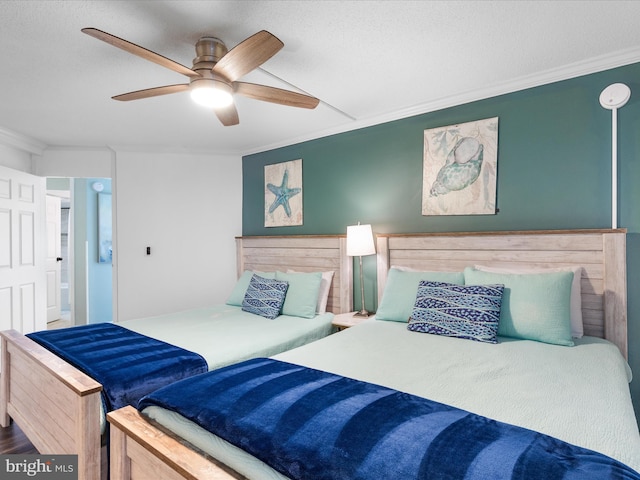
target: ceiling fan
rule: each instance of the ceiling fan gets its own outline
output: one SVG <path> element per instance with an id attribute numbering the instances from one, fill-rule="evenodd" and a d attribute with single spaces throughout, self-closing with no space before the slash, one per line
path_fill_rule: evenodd
<path id="1" fill-rule="evenodd" d="M 112 97 L 114 100 L 127 101 L 181 92 L 189 90 L 194 101 L 212 108 L 224 127 L 239 124 L 238 112 L 233 102 L 233 93 L 254 99 L 289 106 L 312 109 L 318 105 L 319 100 L 311 96 L 265 85 L 236 81 L 241 77 L 263 64 L 284 46 L 283 42 L 269 32 L 263 30 L 246 39 L 230 50 L 216 37 L 207 36 L 200 38 L 195 45 L 196 53 L 192 68 L 187 67 L 161 55 L 130 42 L 95 28 L 83 28 L 82 32 L 128 52 L 189 77 L 189 83 L 169 85 L 130 92 Z"/>

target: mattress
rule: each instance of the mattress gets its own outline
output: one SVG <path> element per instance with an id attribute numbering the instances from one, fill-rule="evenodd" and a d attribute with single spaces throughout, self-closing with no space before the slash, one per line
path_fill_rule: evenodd
<path id="1" fill-rule="evenodd" d="M 241 307 L 225 305 L 218 305 L 207 307 L 157 316 L 140 318 L 119 322 L 118 325 L 199 354 L 204 357 L 210 370 L 256 357 L 270 356 L 305 344 L 327 336 L 332 332 L 333 313 L 320 314 L 311 319 L 282 315 L 272 320 L 242 311 Z M 101 405 L 100 420 L 101 433 L 105 431 L 106 425 L 105 405 Z"/>
<path id="2" fill-rule="evenodd" d="M 278 359 L 385 386 L 438 401 L 504 422 L 539 431 L 570 443 L 601 452 L 640 471 L 640 438 L 628 386 L 631 376 L 628 366 L 614 345 L 602 339 L 587 337 L 577 340 L 574 347 L 559 346 L 530 341 L 501 338 L 496 345 L 407 331 L 406 323 L 379 321 L 373 319 L 314 343 L 273 356 Z M 150 406 L 143 413 L 173 431 L 196 446 L 250 478 L 283 478 L 282 476 L 246 453 L 171 412 Z"/>
<path id="3" fill-rule="evenodd" d="M 305 344 L 324 337 L 332 332 L 333 313 L 320 314 L 311 319 L 282 315 L 272 320 L 243 311 L 241 307 L 225 305 L 215 306 L 156 316 L 123 321 L 118 324 L 129 329 L 200 354 L 204 357 L 210 370 L 251 358 L 262 356 L 270 356 Z"/>

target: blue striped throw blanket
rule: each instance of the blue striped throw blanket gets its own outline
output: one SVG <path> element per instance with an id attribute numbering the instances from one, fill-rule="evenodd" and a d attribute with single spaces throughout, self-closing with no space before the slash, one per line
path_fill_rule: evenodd
<path id="1" fill-rule="evenodd" d="M 385 479 L 444 479 L 487 480 L 510 479 L 571 480 L 640 479 L 640 474 L 623 464 L 602 454 L 569 444 L 544 434 L 496 421 L 443 404 L 383 387 L 296 365 L 270 359 L 253 359 L 167 386 L 142 399 L 138 409 L 153 405 L 174 411 L 263 461 L 274 469 L 292 479 Z"/>
<path id="2" fill-rule="evenodd" d="M 114 410 L 127 405 L 136 405 L 143 396 L 165 385 L 208 370 L 207 364 L 203 357 L 198 354 L 110 323 L 101 323 L 62 329 L 37 332 L 26 335 L 103 385 L 103 399 L 106 411 Z"/>

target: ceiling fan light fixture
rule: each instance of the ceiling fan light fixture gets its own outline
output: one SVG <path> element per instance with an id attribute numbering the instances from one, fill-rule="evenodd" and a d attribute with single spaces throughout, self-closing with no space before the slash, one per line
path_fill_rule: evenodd
<path id="1" fill-rule="evenodd" d="M 191 90 L 190 94 L 192 99 L 198 104 L 210 108 L 223 108 L 233 104 L 233 98 L 230 87 L 224 83 L 211 79 L 199 79 L 191 82 Z"/>
<path id="2" fill-rule="evenodd" d="M 241 77 L 258 68 L 284 47 L 283 42 L 266 30 L 262 30 L 244 40 L 229 51 L 220 39 L 210 36 L 201 37 L 196 44 L 196 56 L 193 60 L 193 67 L 189 68 L 177 62 L 145 48 L 95 28 L 89 27 L 81 29 L 83 33 L 151 62 L 188 77 L 189 83 L 174 84 L 134 91 L 112 97 L 114 100 L 123 101 L 135 100 L 189 91 L 194 101 L 214 111 L 219 121 L 225 126 L 237 125 L 239 120 L 234 98 L 236 94 L 248 98 L 293 107 L 312 109 L 319 105 L 319 99 L 305 94 L 269 86 L 237 81 Z"/>

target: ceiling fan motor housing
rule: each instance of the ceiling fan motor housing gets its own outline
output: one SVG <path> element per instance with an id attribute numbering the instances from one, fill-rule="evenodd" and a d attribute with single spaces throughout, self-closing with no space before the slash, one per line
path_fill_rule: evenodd
<path id="1" fill-rule="evenodd" d="M 232 95 L 233 89 L 229 81 L 221 76 L 213 73 L 212 69 L 217 62 L 229 51 L 223 41 L 215 37 L 210 36 L 200 37 L 195 46 L 197 56 L 193 61 L 193 65 L 192 69 L 201 75 L 200 77 L 192 77 L 190 83 L 192 87 L 205 86 L 211 87 L 215 81 L 215 88 L 225 91 Z"/>
<path id="2" fill-rule="evenodd" d="M 197 56 L 193 61 L 193 69 L 195 70 L 205 68 L 211 69 L 213 65 L 219 61 L 228 51 L 228 50 L 223 41 L 215 37 L 210 37 L 206 36 L 199 39 L 195 46 Z M 199 66 L 203 63 L 207 63 L 209 67 Z"/>

